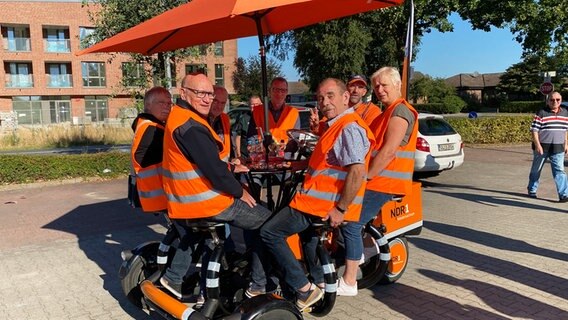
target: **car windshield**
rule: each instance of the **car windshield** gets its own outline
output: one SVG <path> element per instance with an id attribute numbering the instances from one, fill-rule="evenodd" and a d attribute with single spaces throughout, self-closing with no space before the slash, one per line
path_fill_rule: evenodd
<path id="1" fill-rule="evenodd" d="M 456 134 L 456 132 L 445 120 L 438 118 L 426 118 L 424 119 L 419 119 L 419 131 L 422 135 L 427 136 L 438 136 L 443 135 Z"/>

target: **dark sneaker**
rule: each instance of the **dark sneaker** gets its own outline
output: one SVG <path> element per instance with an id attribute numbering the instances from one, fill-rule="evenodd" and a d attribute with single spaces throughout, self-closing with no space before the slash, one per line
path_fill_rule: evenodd
<path id="1" fill-rule="evenodd" d="M 181 290 L 182 286 L 181 282 L 180 284 L 176 284 L 168 281 L 166 278 L 162 277 L 160 279 L 160 284 L 172 294 L 179 299 L 183 298 L 182 297 Z"/>
<path id="2" fill-rule="evenodd" d="M 568 202 L 568 196 L 563 196 L 565 197 L 561 197 L 559 200 L 560 203 L 564 203 Z"/>
<path id="3" fill-rule="evenodd" d="M 308 292 L 304 294 L 302 293 L 298 294 L 298 298 L 296 302 L 296 305 L 300 312 L 304 311 L 311 306 L 316 303 L 322 298 L 324 293 L 323 292 L 319 287 L 313 284 L 312 284 L 309 291 Z M 301 297 L 305 295 L 305 298 Z"/>
<path id="4" fill-rule="evenodd" d="M 529 192 L 528 195 L 529 198 L 537 198 L 537 194 L 532 192 Z"/>

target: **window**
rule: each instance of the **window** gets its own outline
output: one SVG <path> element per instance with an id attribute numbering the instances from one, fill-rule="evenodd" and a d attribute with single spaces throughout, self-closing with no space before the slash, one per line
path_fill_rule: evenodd
<path id="1" fill-rule="evenodd" d="M 216 56 L 220 56 L 220 57 L 224 56 L 224 52 L 223 41 L 219 41 L 215 43 L 214 51 L 214 55 Z"/>
<path id="2" fill-rule="evenodd" d="M 207 68 L 206 64 L 186 64 L 185 67 L 185 74 L 198 73 L 202 73 L 206 75 L 207 75 Z"/>
<path id="3" fill-rule="evenodd" d="M 147 82 L 146 74 L 144 68 L 144 63 L 127 62 L 123 62 L 121 66 L 122 70 L 122 83 L 125 87 L 129 87 L 146 86 Z"/>
<path id="4" fill-rule="evenodd" d="M 70 42 L 69 29 L 64 27 L 43 27 L 43 35 L 45 52 L 70 52 Z"/>
<path id="5" fill-rule="evenodd" d="M 29 88 L 33 87 L 33 75 L 32 64 L 29 62 L 4 62 L 4 68 L 6 75 L 5 86 L 8 88 Z"/>
<path id="6" fill-rule="evenodd" d="M 224 86 L 224 65 L 222 64 L 215 64 L 215 85 Z"/>
<path id="7" fill-rule="evenodd" d="M 95 31 L 95 29 L 90 27 L 80 27 L 79 34 L 80 44 L 80 48 L 83 49 L 87 48 L 95 44 L 95 40 L 93 37 L 93 35 Z"/>
<path id="8" fill-rule="evenodd" d="M 67 88 L 72 87 L 72 80 L 71 63 L 46 63 L 45 65 L 46 83 L 48 88 Z"/>
<path id="9" fill-rule="evenodd" d="M 42 114 L 41 109 L 42 105 L 39 96 L 14 96 L 12 100 L 13 105 L 13 109 L 17 116 L 18 124 L 42 124 Z"/>
<path id="10" fill-rule="evenodd" d="M 44 125 L 56 123 L 69 122 L 71 121 L 71 101 L 70 96 L 15 96 L 12 101 L 13 105 L 13 109 L 17 116 L 19 124 L 40 125 Z"/>
<path id="11" fill-rule="evenodd" d="M 82 62 L 82 78 L 84 87 L 106 87 L 106 81 L 105 62 Z"/>
<path id="12" fill-rule="evenodd" d="M 102 122 L 106 118 L 108 118 L 108 98 L 105 96 L 85 96 L 85 117 L 90 118 L 92 122 Z"/>
<path id="13" fill-rule="evenodd" d="M 31 51 L 30 40 L 30 30 L 28 25 L 20 25 L 8 26 L 2 25 L 1 30 L 3 45 L 4 50 L 11 51 Z"/>

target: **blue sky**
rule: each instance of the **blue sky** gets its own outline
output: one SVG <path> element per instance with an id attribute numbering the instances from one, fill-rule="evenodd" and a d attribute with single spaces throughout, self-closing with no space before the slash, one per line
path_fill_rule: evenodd
<path id="1" fill-rule="evenodd" d="M 520 60 L 522 50 L 520 44 L 516 42 L 508 29 L 499 29 L 493 28 L 491 32 L 477 31 L 472 31 L 468 22 L 461 20 L 458 15 L 453 15 L 449 18 L 454 24 L 454 31 L 445 33 L 433 31 L 422 38 L 422 44 L 413 65 L 415 71 L 419 71 L 434 77 L 446 78 L 461 73 L 471 73 L 475 72 L 484 73 L 503 72 L 510 66 L 521 61 Z M 247 57 L 258 54 L 258 40 L 255 36 L 238 40 L 238 53 L 240 57 Z M 282 70 L 286 78 L 290 81 L 297 81 L 299 77 L 297 72 L 292 66 L 292 57 L 288 60 L 282 62 Z"/>

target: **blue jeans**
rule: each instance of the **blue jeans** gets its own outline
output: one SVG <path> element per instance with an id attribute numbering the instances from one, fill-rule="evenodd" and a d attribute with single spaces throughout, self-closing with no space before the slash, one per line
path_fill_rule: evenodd
<path id="1" fill-rule="evenodd" d="M 193 233 L 191 229 L 185 223 L 186 219 L 174 219 L 174 224 L 180 235 L 180 241 L 170 267 L 165 272 L 164 277 L 171 283 L 179 284 L 183 282 L 183 278 L 189 269 L 192 258 L 192 253 L 196 244 L 200 240 L 200 236 Z M 231 225 L 247 230 L 252 230 L 259 229 L 262 225 L 270 216 L 272 212 L 258 204 L 254 207 L 250 208 L 247 203 L 239 199 L 235 199 L 232 205 L 218 215 L 208 218 L 202 220 L 225 222 Z M 251 276 L 254 284 L 259 282 L 259 285 L 266 284 L 266 277 L 261 263 L 260 256 L 262 256 L 262 246 L 258 245 L 253 247 L 251 266 L 252 272 Z M 260 239 L 255 243 L 261 243 Z"/>
<path id="2" fill-rule="evenodd" d="M 538 188 L 541 171 L 547 158 L 550 160 L 553 178 L 555 182 L 557 191 L 559 198 L 568 197 L 568 192 L 566 178 L 566 174 L 564 170 L 564 160 L 565 156 L 564 152 L 556 153 L 545 153 L 541 155 L 536 152 L 533 152 L 533 160 L 529 176 L 529 182 L 527 188 L 529 193 L 536 193 Z"/>
<path id="3" fill-rule="evenodd" d="M 340 228 L 345 242 L 345 258 L 349 260 L 360 260 L 363 252 L 363 244 L 362 231 L 367 222 L 368 222 L 374 217 L 378 215 L 383 205 L 392 199 L 393 195 L 369 190 L 366 190 L 364 196 L 361 214 L 358 222 L 350 222 Z"/>
<path id="4" fill-rule="evenodd" d="M 294 255 L 286 240 L 290 236 L 294 234 L 299 233 L 303 248 L 304 257 L 315 284 L 324 282 L 323 271 L 316 252 L 319 239 L 311 226 L 311 217 L 304 213 L 289 207 L 286 207 L 281 210 L 262 227 L 260 231 L 260 235 L 264 243 L 283 271 L 284 279 L 288 285 L 297 291 L 309 282 L 300 263 Z M 314 219 L 320 219 L 315 216 Z"/>

